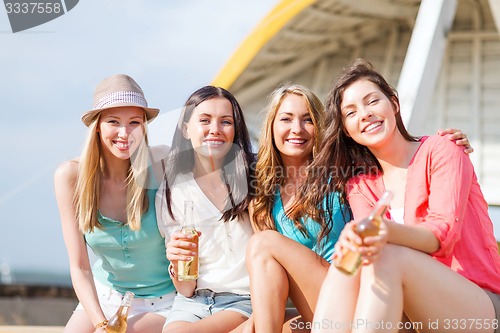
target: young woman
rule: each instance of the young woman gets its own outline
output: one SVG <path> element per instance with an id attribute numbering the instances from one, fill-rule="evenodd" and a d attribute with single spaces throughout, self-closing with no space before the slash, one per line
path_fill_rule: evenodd
<path id="1" fill-rule="evenodd" d="M 172 263 L 169 270 L 178 292 L 163 332 L 229 332 L 247 320 L 252 311 L 251 307 L 248 274 L 245 264 L 245 250 L 252 233 L 247 210 L 251 197 L 250 188 L 253 158 L 249 135 L 240 106 L 232 94 L 221 88 L 206 85 L 192 94 L 186 101 L 166 164 L 166 177 L 157 194 L 157 213 L 160 228 L 167 244 L 167 257 Z M 195 248 L 192 237 L 179 232 L 184 215 L 184 201 L 193 201 L 196 230 L 201 233 L 199 240 L 199 248 Z M 194 281 L 178 281 L 178 261 L 187 261 L 197 252 L 199 256 L 199 277 Z"/>
<path id="2" fill-rule="evenodd" d="M 287 300 L 289 297 L 305 321 L 312 320 L 321 284 L 327 272 L 334 245 L 345 223 L 350 220 L 349 210 L 341 202 L 337 194 L 326 196 L 319 208 L 315 206 L 308 218 L 302 219 L 294 219 L 290 212 L 304 209 L 303 205 L 295 200 L 300 187 L 307 179 L 306 169 L 314 157 L 323 139 L 323 127 L 325 123 L 325 114 L 323 105 L 316 95 L 301 85 L 288 85 L 279 88 L 273 92 L 262 131 L 256 171 L 257 190 L 250 209 L 254 229 L 256 233 L 252 238 L 247 251 L 247 265 L 249 270 L 252 297 L 254 330 L 258 332 L 281 332 Z"/>
<path id="3" fill-rule="evenodd" d="M 406 130 L 402 122 L 397 94 L 380 74 L 373 70 L 369 63 L 361 60 L 346 69 L 329 95 L 327 107 L 334 118 L 327 131 L 325 146 L 314 163 L 316 167 L 330 165 L 334 168 L 350 167 L 338 181 L 338 188 L 344 188 L 355 219 L 366 217 L 385 190 L 391 190 L 395 195 L 378 235 L 361 239 L 353 230 L 355 223 L 347 223 L 336 246 L 334 258 L 348 250 L 361 252 L 364 263 L 359 274 L 350 277 L 340 272 L 332 265 L 322 288 L 314 319 L 314 332 L 373 332 L 377 331 L 396 332 L 401 329 L 423 332 L 499 332 L 500 292 L 500 258 L 486 204 L 469 158 L 453 143 L 437 135 L 419 138 L 411 136 Z M 323 173 L 311 186 L 329 178 L 329 173 Z M 306 196 L 305 202 L 315 202 L 313 196 Z"/>
<path id="4" fill-rule="evenodd" d="M 61 218 L 63 234 L 69 257 L 72 282 L 80 303 L 66 325 L 65 332 L 105 332 L 106 321 L 118 310 L 123 294 L 129 290 L 136 294 L 129 314 L 128 332 L 160 332 L 175 295 L 175 289 L 168 274 L 167 268 L 169 263 L 165 256 L 165 243 L 158 230 L 155 212 L 154 197 L 156 190 L 152 187 L 151 162 L 151 152 L 147 144 L 146 123 L 158 116 L 159 110 L 148 107 L 141 88 L 130 76 L 119 74 L 106 78 L 96 88 L 93 108 L 82 116 L 83 123 L 90 128 L 80 159 L 68 161 L 59 166 L 54 176 L 55 192 Z M 91 268 L 87 251 L 87 244 L 99 259 Z M 164 149 L 155 152 L 164 154 Z"/>

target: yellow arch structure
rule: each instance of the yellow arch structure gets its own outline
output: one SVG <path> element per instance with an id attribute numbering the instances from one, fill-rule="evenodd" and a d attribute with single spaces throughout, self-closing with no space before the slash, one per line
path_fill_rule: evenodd
<path id="1" fill-rule="evenodd" d="M 292 19 L 306 8 L 316 2 L 316 0 L 282 0 L 258 25 L 233 54 L 216 76 L 212 82 L 212 85 L 222 87 L 228 89 L 248 66 L 257 54 L 266 44 L 273 37 Z"/>

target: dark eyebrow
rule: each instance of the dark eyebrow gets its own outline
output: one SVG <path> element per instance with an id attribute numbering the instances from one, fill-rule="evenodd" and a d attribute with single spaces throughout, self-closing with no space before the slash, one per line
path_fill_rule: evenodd
<path id="1" fill-rule="evenodd" d="M 374 92 L 370 92 L 363 97 L 364 101 L 365 100 L 369 98 L 373 95 L 375 94 L 376 95 L 380 92 L 376 91 L 372 91 Z"/>
<path id="2" fill-rule="evenodd" d="M 203 116 L 212 117 L 212 115 L 207 113 L 201 113 L 197 115 L 199 116 Z M 223 118 L 233 118 L 233 115 L 222 115 L 224 116 L 220 116 Z"/>
<path id="3" fill-rule="evenodd" d="M 373 95 L 377 95 L 381 92 L 376 90 L 368 93 L 364 96 L 362 98 L 364 101 L 368 99 Z M 341 108 L 341 112 L 344 112 L 344 110 L 349 108 L 353 106 L 353 104 L 349 104 Z"/>

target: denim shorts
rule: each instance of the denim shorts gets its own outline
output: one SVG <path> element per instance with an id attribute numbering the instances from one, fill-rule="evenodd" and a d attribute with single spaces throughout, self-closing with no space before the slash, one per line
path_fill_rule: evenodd
<path id="1" fill-rule="evenodd" d="M 249 318 L 252 312 L 250 295 L 246 294 L 241 295 L 227 292 L 214 292 L 209 289 L 199 289 L 201 290 L 196 290 L 193 296 L 189 298 L 178 293 L 174 300 L 174 303 L 166 321 L 165 326 L 173 322 L 181 321 L 190 322 L 195 322 L 220 311 L 229 310 L 237 312 Z"/>
<path id="2" fill-rule="evenodd" d="M 145 313 L 154 313 L 167 318 L 172 307 L 175 296 L 175 292 L 170 293 L 159 297 L 145 298 L 135 297 L 129 310 L 128 319 Z M 123 295 L 117 291 L 104 285 L 96 280 L 94 280 L 95 285 L 100 305 L 105 317 L 108 319 L 114 315 L 119 307 L 120 306 Z M 84 310 L 83 306 L 80 302 L 74 311 L 80 310 Z"/>

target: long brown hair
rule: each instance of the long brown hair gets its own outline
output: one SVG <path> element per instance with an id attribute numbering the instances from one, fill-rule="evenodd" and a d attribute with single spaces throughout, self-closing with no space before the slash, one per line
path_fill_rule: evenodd
<path id="1" fill-rule="evenodd" d="M 331 192 L 336 191 L 341 193 L 345 202 L 346 200 L 345 186 L 351 177 L 361 174 L 377 174 L 382 172 L 379 162 L 366 146 L 359 144 L 346 134 L 341 109 L 343 94 L 350 85 L 361 79 L 369 80 L 378 86 L 383 94 L 391 101 L 396 110 L 400 109 L 398 96 L 396 90 L 385 80 L 381 74 L 374 70 L 372 64 L 363 59 L 357 59 L 349 66 L 345 68 L 341 76 L 335 83 L 326 100 L 325 105 L 328 116 L 328 126 L 325 133 L 325 141 L 319 152 L 317 157 L 310 166 L 308 170 L 309 175 L 314 173 L 313 181 L 305 185 L 300 194 L 306 208 L 320 203 L 324 196 Z M 414 142 L 419 139 L 409 134 L 404 125 L 399 111 L 395 115 L 397 129 L 406 140 Z M 307 211 L 298 212 L 299 216 L 314 213 Z"/>

